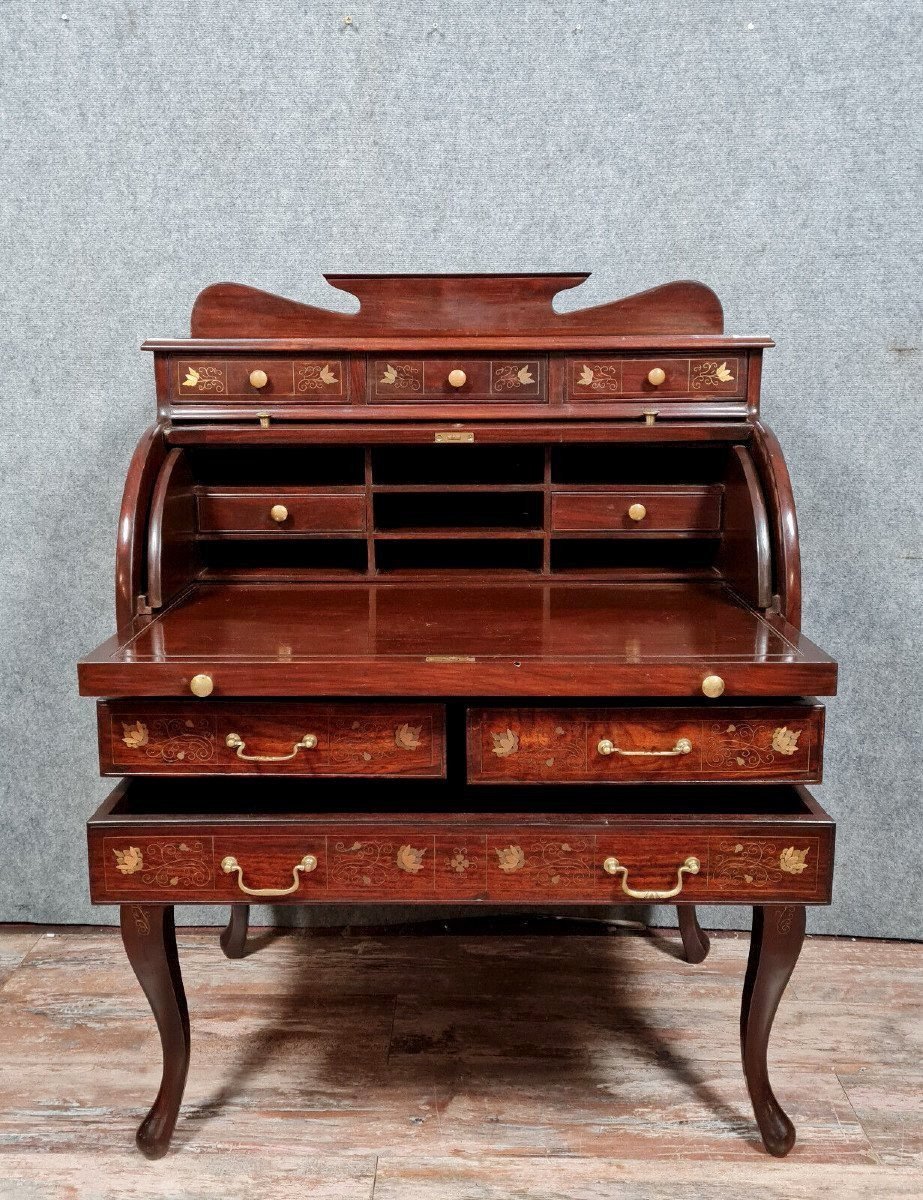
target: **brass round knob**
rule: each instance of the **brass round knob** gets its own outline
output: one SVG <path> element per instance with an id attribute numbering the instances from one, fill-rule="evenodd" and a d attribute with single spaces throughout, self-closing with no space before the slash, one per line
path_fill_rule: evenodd
<path id="1" fill-rule="evenodd" d="M 257 369 L 249 372 L 249 382 L 254 388 L 261 389 L 267 385 L 268 381 L 268 376 L 265 371 Z"/>
<path id="2" fill-rule="evenodd" d="M 276 504 L 271 507 L 269 514 L 272 520 L 278 523 L 281 523 L 287 520 L 289 514 L 287 508 L 281 504 Z"/>
<path id="3" fill-rule="evenodd" d="M 655 367 L 648 372 L 647 379 L 650 384 L 654 386 L 659 386 L 663 384 L 667 378 L 664 370 L 658 367 Z"/>
<path id="4" fill-rule="evenodd" d="M 628 510 L 628 515 L 632 521 L 641 521 L 646 517 L 647 511 L 645 506 L 640 503 L 633 503 Z"/>
<path id="5" fill-rule="evenodd" d="M 466 373 L 462 370 L 458 369 L 453 369 L 448 375 L 448 383 L 454 388 L 461 388 L 466 383 L 467 379 Z"/>
<path id="6" fill-rule="evenodd" d="M 189 684 L 190 691 L 196 696 L 202 698 L 209 696 L 212 692 L 214 687 L 214 682 L 211 676 L 203 673 L 193 676 Z"/>
<path id="7" fill-rule="evenodd" d="M 701 686 L 702 693 L 710 698 L 716 698 L 721 696 L 725 690 L 725 682 L 719 675 L 709 675 L 703 679 Z"/>

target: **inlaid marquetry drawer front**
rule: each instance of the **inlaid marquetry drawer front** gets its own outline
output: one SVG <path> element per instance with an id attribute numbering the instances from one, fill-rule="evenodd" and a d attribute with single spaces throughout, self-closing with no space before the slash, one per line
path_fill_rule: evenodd
<path id="1" fill-rule="evenodd" d="M 687 531 L 699 533 L 717 533 L 721 526 L 721 505 L 722 489 L 716 486 L 659 488 L 617 486 L 598 490 L 589 488 L 556 490 L 552 496 L 552 531 L 557 532 L 630 532 L 643 537 L 645 533 Z"/>
<path id="2" fill-rule="evenodd" d="M 626 399 L 669 397 L 697 398 L 720 397 L 736 398 L 745 394 L 746 380 L 746 359 L 742 356 L 678 357 L 672 356 L 635 358 L 607 355 L 567 358 L 565 372 L 566 401 L 579 404 Z"/>
<path id="3" fill-rule="evenodd" d="M 257 774 L 319 776 L 418 776 L 439 778 L 445 775 L 444 710 L 438 705 L 333 705 L 291 702 L 207 701 L 189 704 L 174 702 L 139 701 L 135 702 L 101 702 L 98 707 L 100 757 L 102 774 L 137 775 L 237 775 Z"/>
<path id="4" fill-rule="evenodd" d="M 373 404 L 412 403 L 430 400 L 461 403 L 487 400 L 502 403 L 545 402 L 547 395 L 547 359 L 540 356 L 525 356 L 518 358 L 460 357 L 410 357 L 370 358 L 368 362 L 368 400 Z"/>
<path id="5" fill-rule="evenodd" d="M 569 782 L 630 783 L 654 779 L 666 782 L 727 781 L 820 781 L 825 710 L 820 705 L 796 705 L 781 707 L 634 709 L 469 709 L 467 724 L 469 783 Z"/>
<path id="6" fill-rule="evenodd" d="M 665 901 L 760 903 L 770 901 L 824 903 L 830 899 L 834 824 L 818 808 L 809 820 L 781 814 L 773 818 L 697 816 L 681 813 L 661 819 L 615 814 L 597 819 L 549 817 L 542 823 L 516 816 L 461 820 L 443 816 L 397 817 L 390 823 L 318 817 L 304 820 L 255 816 L 248 823 L 232 817 L 179 818 L 168 824 L 136 814 L 129 819 L 89 823 L 91 892 L 94 902 L 227 902 L 254 900 L 265 903 L 362 902 L 627 903 Z"/>
<path id="7" fill-rule="evenodd" d="M 292 533 L 328 533 L 361 532 L 366 529 L 366 503 L 364 491 L 317 487 L 294 489 L 228 489 L 214 488 L 200 489 L 197 496 L 199 531 L 207 533 L 265 533 L 269 535 Z"/>
<path id="8" fill-rule="evenodd" d="M 254 402 L 293 398 L 309 403 L 343 404 L 348 400 L 348 361 L 343 358 L 332 358 L 220 357 L 204 356 L 200 358 L 177 358 L 169 363 L 171 394 L 179 399 L 200 402 L 212 400 L 233 400 Z"/>

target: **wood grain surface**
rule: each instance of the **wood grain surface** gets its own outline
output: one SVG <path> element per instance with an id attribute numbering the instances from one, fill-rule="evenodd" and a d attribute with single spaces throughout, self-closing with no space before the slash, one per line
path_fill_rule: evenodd
<path id="1" fill-rule="evenodd" d="M 636 935 L 590 924 L 615 936 L 497 934 L 356 936 L 253 930 L 242 962 L 223 958 L 215 931 L 179 931 L 180 954 L 196 1035 L 181 1120 L 169 1156 L 149 1164 L 134 1149 L 133 1132 L 160 1078 L 158 1037 L 115 930 L 0 930 L 0 961 L 8 972 L 0 992 L 0 1196 L 5 1200 L 288 1200 L 292 1193 L 331 1200 L 610 1200 L 665 1200 L 709 1198 L 917 1198 L 923 1189 L 922 946 L 809 937 L 778 1014 L 770 1047 L 774 1087 L 799 1129 L 796 1147 L 782 1163 L 761 1154 L 739 1064 L 736 1019 L 749 936 L 713 934 L 711 955 L 698 967 L 681 961 L 676 932 Z"/>

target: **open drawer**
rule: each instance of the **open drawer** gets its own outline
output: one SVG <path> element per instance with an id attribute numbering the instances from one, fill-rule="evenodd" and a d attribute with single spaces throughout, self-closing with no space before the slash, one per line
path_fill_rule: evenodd
<path id="1" fill-rule="evenodd" d="M 88 823 L 91 898 L 94 903 L 276 903 L 377 902 L 570 904 L 644 902 L 825 904 L 830 900 L 835 826 L 803 786 L 640 786 L 600 791 L 568 786 L 470 789 L 450 781 L 330 782 L 308 790 L 296 780 L 136 780 L 121 782 Z"/>

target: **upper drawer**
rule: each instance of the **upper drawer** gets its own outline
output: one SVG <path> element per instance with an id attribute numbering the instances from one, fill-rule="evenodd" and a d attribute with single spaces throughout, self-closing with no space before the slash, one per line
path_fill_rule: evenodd
<path id="1" fill-rule="evenodd" d="M 545 403 L 547 399 L 547 358 L 540 356 L 513 358 L 494 358 L 464 355 L 448 357 L 426 357 L 368 358 L 368 400 L 370 404 L 411 403 L 431 400 L 462 403 L 477 401 Z"/>
<path id="2" fill-rule="evenodd" d="M 702 710 L 694 708 L 517 709 L 499 708 L 471 709 L 468 714 L 468 780 L 475 783 L 564 782 L 636 783 L 654 779 L 663 782 L 817 782 L 821 775 L 824 709 L 818 705 L 801 704 L 781 707 L 757 706 Z"/>
<path id="3" fill-rule="evenodd" d="M 173 359 L 170 365 L 170 392 L 177 398 L 198 401 L 220 399 L 254 402 L 284 398 L 293 398 L 310 403 L 342 404 L 348 401 L 348 362 L 342 358 L 278 358 L 273 356 L 224 358 L 204 356 L 196 359 L 184 358 Z"/>
<path id="4" fill-rule="evenodd" d="M 552 528 L 554 532 L 627 531 L 642 535 L 646 532 L 717 532 L 721 526 L 721 486 L 658 488 L 621 486 L 604 488 L 561 489 L 554 492 L 552 498 Z"/>
<path id="5" fill-rule="evenodd" d="M 609 355 L 593 357 L 571 357 L 566 360 L 565 381 L 566 401 L 579 404 L 624 399 L 671 397 L 702 399 L 710 396 L 734 398 L 744 396 L 746 386 L 746 359 L 742 357 L 677 357 L 671 356 L 632 358 Z"/>
<path id="6" fill-rule="evenodd" d="M 445 776 L 444 711 L 440 705 L 340 705 L 291 702 L 236 702 L 210 701 L 189 704 L 142 700 L 98 703 L 98 721 L 101 773 L 125 775 L 219 775 L 262 774 L 316 776 L 417 776 L 440 778 Z"/>
<path id="7" fill-rule="evenodd" d="M 198 491 L 198 527 L 201 532 L 282 534 L 287 533 L 362 533 L 366 527 L 366 504 L 364 492 L 316 488 L 290 489 L 240 489 L 204 488 Z"/>

